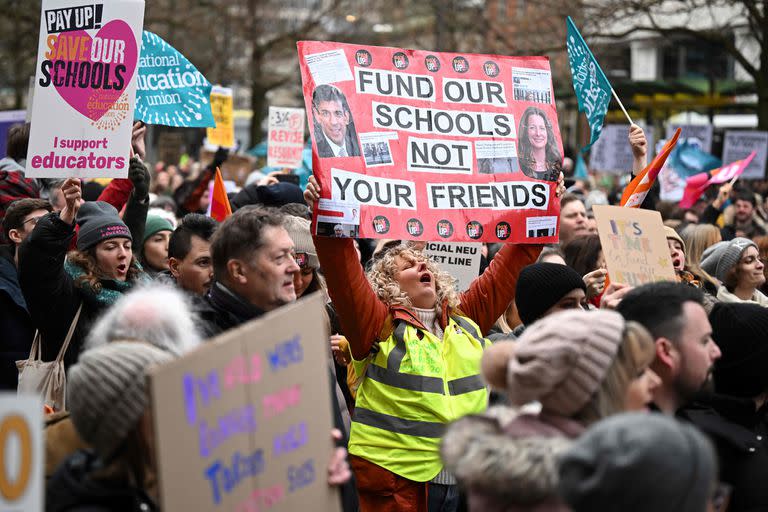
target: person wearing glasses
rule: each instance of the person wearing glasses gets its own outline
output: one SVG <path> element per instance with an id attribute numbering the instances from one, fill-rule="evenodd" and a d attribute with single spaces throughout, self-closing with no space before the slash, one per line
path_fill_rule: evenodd
<path id="1" fill-rule="evenodd" d="M 531 178 L 549 181 L 556 181 L 562 169 L 562 156 L 557 144 L 552 126 L 544 111 L 536 107 L 529 107 L 524 112 L 521 118 L 518 131 L 518 149 L 519 163 L 522 173 Z"/>
<path id="2" fill-rule="evenodd" d="M 312 101 L 315 130 L 315 140 L 319 158 L 356 156 L 360 156 L 360 150 L 356 135 L 353 118 L 347 101 L 343 93 L 335 87 L 327 84 L 323 84 L 315 88 Z"/>
<path id="3" fill-rule="evenodd" d="M 754 302 L 768 308 L 768 297 L 759 291 L 766 279 L 763 271 L 765 266 L 760 257 L 758 247 L 751 239 L 737 237 L 732 240 L 720 242 L 707 249 L 702 256 L 701 268 L 712 276 L 718 279 L 723 284 L 718 290 L 716 298 L 720 301 L 728 303 L 743 302 Z"/>
<path id="4" fill-rule="evenodd" d="M 20 287 L 18 277 L 18 257 L 19 247 L 34 229 L 39 220 L 53 209 L 47 200 L 33 198 L 25 198 L 14 201 L 9 205 L 2 223 L 4 237 L 11 244 L 0 246 L 0 324 L 5 342 L 0 350 L 0 390 L 16 390 L 18 382 L 18 372 L 15 361 L 28 357 L 34 335 L 35 329 Z"/>

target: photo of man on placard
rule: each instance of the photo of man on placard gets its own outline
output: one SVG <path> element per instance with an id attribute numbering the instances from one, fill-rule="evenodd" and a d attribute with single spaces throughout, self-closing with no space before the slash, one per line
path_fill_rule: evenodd
<path id="1" fill-rule="evenodd" d="M 322 84 L 315 88 L 312 101 L 315 137 L 319 158 L 357 156 L 361 155 L 351 111 L 344 95 L 341 91 L 332 85 Z"/>

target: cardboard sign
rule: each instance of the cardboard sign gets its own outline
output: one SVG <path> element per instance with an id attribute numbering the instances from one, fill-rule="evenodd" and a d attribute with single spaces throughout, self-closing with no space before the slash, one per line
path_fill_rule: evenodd
<path id="1" fill-rule="evenodd" d="M 136 118 L 148 124 L 163 125 L 178 127 L 210 127 L 215 125 L 209 99 L 212 86 L 204 76 L 177 50 L 157 35 L 148 31 L 143 31 L 142 46 L 139 68 L 136 105 Z"/>
<path id="2" fill-rule="evenodd" d="M 302 167 L 302 154 L 304 146 L 304 126 L 305 114 L 303 109 L 269 106 L 268 166 L 294 169 Z"/>
<path id="3" fill-rule="evenodd" d="M 0 510 L 7 511 L 43 512 L 44 487 L 43 482 L 44 469 L 43 464 L 45 447 L 43 441 L 43 404 L 39 397 L 28 395 L 18 395 L 14 393 L 1 393 L 0 401 Z"/>
<path id="4" fill-rule="evenodd" d="M 240 187 L 244 187 L 248 175 L 256 168 L 256 159 L 248 154 L 234 154 L 230 153 L 225 161 L 221 166 L 222 177 L 226 181 L 233 181 Z M 215 153 L 204 149 L 200 150 L 200 162 L 203 167 L 207 167 L 213 160 Z"/>
<path id="5" fill-rule="evenodd" d="M 327 486 L 327 466 L 333 450 L 331 439 L 331 399 L 328 369 L 328 342 L 324 325 L 324 301 L 319 293 L 211 339 L 198 350 L 151 372 L 150 383 L 152 393 L 162 510 L 231 511 L 271 510 L 276 511 L 310 510 L 321 512 L 339 510 L 338 493 Z"/>
<path id="6" fill-rule="evenodd" d="M 554 194 L 563 154 L 548 59 L 544 57 L 510 57 L 464 54 L 452 54 L 303 40 L 298 46 L 305 101 L 313 142 L 313 170 L 322 187 L 322 197 L 347 209 L 360 209 L 359 236 L 369 238 L 398 238 L 409 240 L 555 243 L 560 203 Z M 316 233 L 333 236 L 334 231 L 316 224 Z M 543 229 L 531 229 L 532 223 Z"/>
<path id="7" fill-rule="evenodd" d="M 594 205 L 593 209 L 610 279 L 610 281 L 634 286 L 638 286 L 652 282 L 666 280 L 675 281 L 675 276 L 660 213 L 656 211 L 605 205 Z"/>
<path id="8" fill-rule="evenodd" d="M 456 284 L 457 291 L 461 292 L 467 290 L 474 279 L 478 278 L 481 259 L 481 243 L 426 243 L 425 252 L 440 268 L 453 276 L 456 280 Z"/>
<path id="9" fill-rule="evenodd" d="M 594 171 L 620 175 L 628 175 L 632 173 L 634 157 L 628 139 L 629 128 L 626 124 L 612 124 L 603 126 L 600 137 L 590 149 L 589 168 Z M 643 124 L 639 123 L 645 132 L 648 143 L 647 148 L 653 148 L 654 141 L 652 131 Z"/>
<path id="10" fill-rule="evenodd" d="M 768 132 L 762 131 L 726 131 L 724 142 L 723 157 L 723 162 L 730 162 L 746 158 L 753 150 L 756 154 L 742 175 L 740 179 L 764 179 L 768 157 Z"/>
<path id="11" fill-rule="evenodd" d="M 96 178 L 105 177 L 127 178 L 144 8 L 144 0 L 113 0 L 108 2 L 86 3 L 76 0 L 43 0 L 42 7 L 29 147 L 26 168 L 26 177 L 63 178 L 71 176 Z"/>
<path id="12" fill-rule="evenodd" d="M 235 144 L 234 132 L 233 103 L 233 92 L 231 88 L 227 88 L 216 86 L 212 90 L 210 97 L 211 107 L 215 123 L 215 127 L 211 128 L 207 128 L 207 144 L 212 147 L 216 147 L 233 148 Z"/>

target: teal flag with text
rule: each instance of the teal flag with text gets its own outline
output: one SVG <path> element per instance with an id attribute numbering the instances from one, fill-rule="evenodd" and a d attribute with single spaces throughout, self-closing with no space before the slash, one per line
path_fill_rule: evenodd
<path id="1" fill-rule="evenodd" d="M 610 101 L 612 88 L 608 80 L 570 17 L 567 17 L 567 48 L 574 90 L 578 101 L 578 110 L 586 114 L 591 133 L 590 143 L 581 150 L 587 151 L 599 138 Z"/>
<path id="2" fill-rule="evenodd" d="M 210 103 L 211 83 L 178 51 L 157 35 L 148 31 L 143 32 L 137 84 L 135 118 L 148 124 L 178 127 L 215 127 Z"/>

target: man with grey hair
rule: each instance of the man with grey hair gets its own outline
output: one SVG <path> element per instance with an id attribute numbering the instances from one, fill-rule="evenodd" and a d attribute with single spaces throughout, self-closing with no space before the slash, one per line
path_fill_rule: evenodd
<path id="1" fill-rule="evenodd" d="M 173 287 L 163 284 L 151 284 L 126 294 L 102 315 L 94 325 L 86 341 L 85 350 L 116 341 L 144 341 L 176 356 L 180 356 L 202 343 L 196 325 L 195 318 L 183 293 Z"/>

